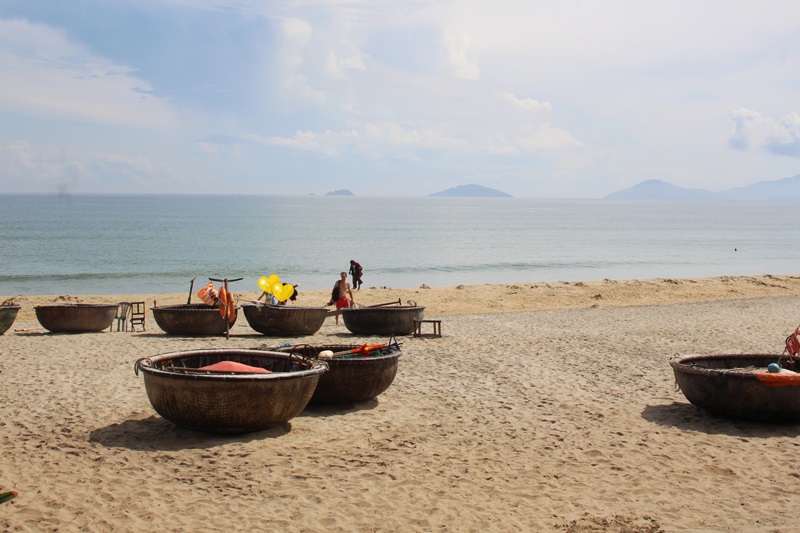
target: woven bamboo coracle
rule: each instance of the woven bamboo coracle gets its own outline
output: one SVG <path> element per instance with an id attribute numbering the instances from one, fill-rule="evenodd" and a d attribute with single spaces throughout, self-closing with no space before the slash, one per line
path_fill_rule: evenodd
<path id="1" fill-rule="evenodd" d="M 242 308 L 245 318 L 252 329 L 267 336 L 290 337 L 313 335 L 322 327 L 327 314 L 327 309 L 323 307 L 307 307 L 290 305 L 244 304 Z"/>
<path id="2" fill-rule="evenodd" d="M 324 363 L 285 353 L 236 349 L 218 349 L 175 352 L 139 359 L 135 364 L 136 373 L 142 372 L 147 394 L 153 408 L 164 418 L 182 427 L 215 433 L 240 433 L 263 430 L 288 421 L 301 412 L 307 405 L 326 367 Z M 268 370 L 272 373 L 239 373 L 204 371 L 200 368 L 228 361 Z"/>
<path id="3" fill-rule="evenodd" d="M 110 327 L 117 313 L 118 305 L 114 304 L 58 304 L 38 305 L 34 307 L 37 319 L 44 328 L 52 332 L 69 333 L 99 332 Z"/>
<path id="4" fill-rule="evenodd" d="M 310 401 L 311 404 L 332 404 L 355 403 L 375 398 L 386 390 L 393 382 L 397 373 L 399 359 L 403 352 L 396 344 L 371 353 L 367 356 L 356 354 L 321 359 L 328 365 L 329 369 L 320 379 L 316 389 Z M 360 345 L 344 344 L 331 344 L 313 345 L 306 344 L 287 347 L 274 348 L 280 352 L 293 353 L 309 358 L 317 358 L 321 352 L 328 350 L 335 353 L 340 353 L 358 349 Z"/>
<path id="5" fill-rule="evenodd" d="M 778 362 L 781 356 L 774 354 L 694 355 L 676 355 L 670 361 L 678 387 L 691 403 L 712 413 L 738 418 L 761 421 L 782 422 L 800 421 L 800 382 L 790 375 L 784 385 L 769 384 L 762 379 L 768 364 Z M 781 364 L 783 368 L 800 371 L 800 361 L 793 367 L 784 355 Z"/>
<path id="6" fill-rule="evenodd" d="M 228 327 L 234 325 L 238 316 L 238 306 L 232 323 L 228 325 L 225 318 L 220 315 L 219 308 L 203 304 L 178 304 L 180 305 L 160 306 L 150 308 L 156 323 L 162 330 L 171 335 L 194 336 L 217 336 L 226 334 Z"/>
<path id="7" fill-rule="evenodd" d="M 4 305 L 0 307 L 0 335 L 4 334 L 13 324 L 19 311 L 21 307 L 14 305 Z"/>
<path id="8" fill-rule="evenodd" d="M 411 335 L 414 331 L 414 320 L 424 320 L 424 306 L 390 306 L 388 307 L 369 307 L 342 309 L 342 315 L 345 326 L 352 333 L 362 335 Z"/>

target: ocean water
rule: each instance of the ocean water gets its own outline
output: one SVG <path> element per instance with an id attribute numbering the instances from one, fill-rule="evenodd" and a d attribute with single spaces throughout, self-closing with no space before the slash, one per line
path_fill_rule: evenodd
<path id="1" fill-rule="evenodd" d="M 720 276 L 724 275 L 797 274 L 800 268 L 796 229 L 800 228 L 800 204 L 793 202 L 619 202 L 604 200 L 558 200 L 499 198 L 412 198 L 116 195 L 76 195 L 70 196 L 0 195 L 0 295 L 41 294 L 132 294 L 150 292 L 188 292 L 190 280 L 196 276 L 195 290 L 210 277 L 244 278 L 231 285 L 235 291 L 258 290 L 257 278 L 273 274 L 307 289 L 328 289 L 354 258 L 364 266 L 364 286 L 410 287 L 492 283 L 522 283 Z"/>

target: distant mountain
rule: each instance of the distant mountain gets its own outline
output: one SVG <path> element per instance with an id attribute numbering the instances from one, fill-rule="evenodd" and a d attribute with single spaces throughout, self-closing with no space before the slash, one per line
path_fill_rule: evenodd
<path id="1" fill-rule="evenodd" d="M 474 184 L 467 185 L 462 185 L 454 187 L 438 192 L 430 194 L 431 197 L 437 196 L 452 197 L 513 197 L 510 195 L 498 190 Z"/>
<path id="2" fill-rule="evenodd" d="M 679 187 L 660 180 L 650 180 L 642 182 L 630 188 L 607 195 L 605 199 L 624 200 L 663 200 L 667 201 L 732 200 L 763 201 L 790 200 L 795 201 L 800 200 L 800 175 L 771 181 L 763 181 L 750 185 L 717 192 L 701 189 Z"/>
<path id="3" fill-rule="evenodd" d="M 325 196 L 355 196 L 351 191 L 343 189 L 339 189 L 341 190 L 338 190 L 326 193 Z"/>
<path id="4" fill-rule="evenodd" d="M 605 198 L 619 200 L 628 200 L 632 199 L 639 200 L 710 200 L 714 198 L 715 194 L 714 192 L 701 189 L 683 188 L 660 180 L 647 180 L 627 189 L 607 195 Z"/>
<path id="5" fill-rule="evenodd" d="M 722 199 L 741 200 L 767 200 L 771 201 L 782 200 L 790 200 L 795 201 L 800 200 L 800 174 L 795 176 L 771 181 L 763 181 L 750 185 L 731 189 L 718 193 Z"/>

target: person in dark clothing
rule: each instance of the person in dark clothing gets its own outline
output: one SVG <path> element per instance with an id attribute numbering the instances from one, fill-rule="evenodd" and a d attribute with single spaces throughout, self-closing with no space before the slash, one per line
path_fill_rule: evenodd
<path id="1" fill-rule="evenodd" d="M 349 272 L 352 276 L 353 282 L 352 287 L 357 290 L 359 290 L 362 283 L 362 277 L 363 271 L 362 267 L 359 263 L 354 260 L 350 260 L 350 268 Z"/>
<path id="2" fill-rule="evenodd" d="M 333 287 L 330 300 L 327 304 L 329 306 L 334 305 L 339 298 L 339 288 L 338 279 L 337 281 Z"/>

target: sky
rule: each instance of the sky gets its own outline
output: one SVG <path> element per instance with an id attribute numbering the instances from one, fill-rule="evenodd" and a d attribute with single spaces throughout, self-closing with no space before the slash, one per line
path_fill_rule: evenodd
<path id="1" fill-rule="evenodd" d="M 529 198 L 598 198 L 654 178 L 680 186 L 717 191 L 800 175 L 800 4 L 794 0 L 741 1 L 537 0 L 0 0 L 0 193 L 148 193 L 318 195 L 345 188 L 358 196 L 422 196 L 470 183 Z"/>

